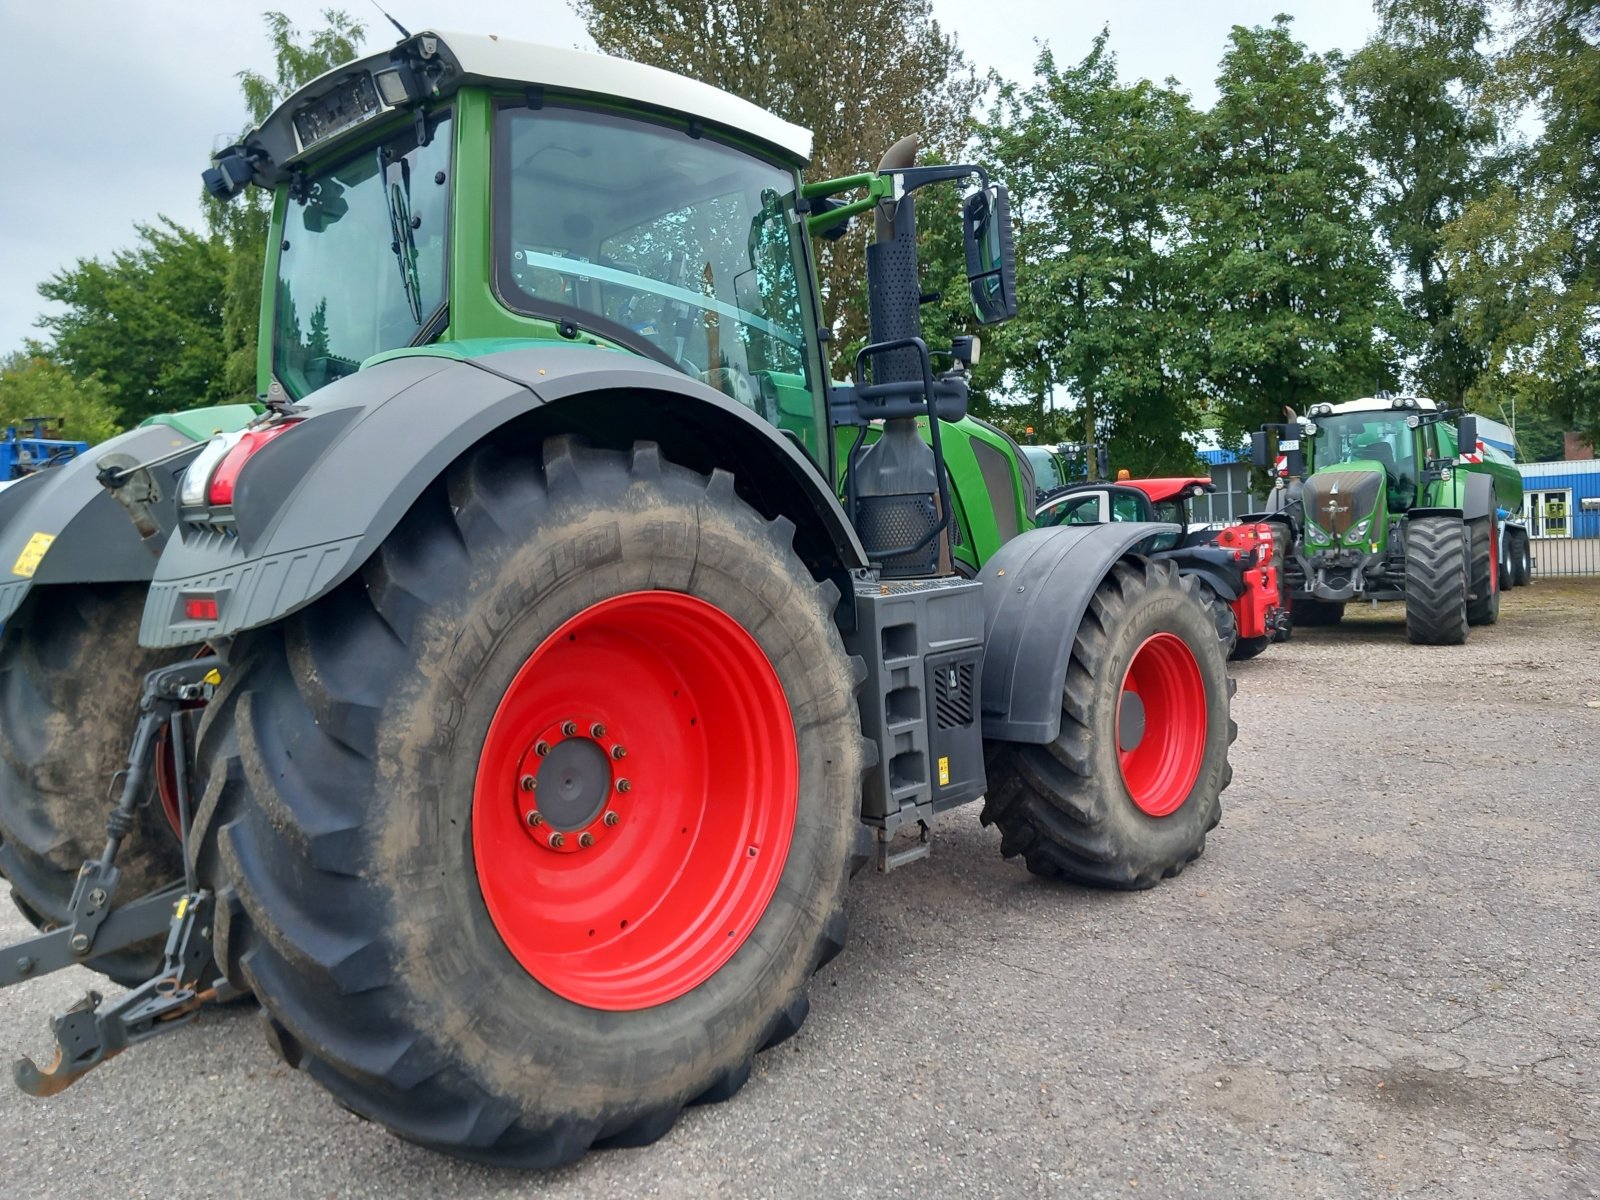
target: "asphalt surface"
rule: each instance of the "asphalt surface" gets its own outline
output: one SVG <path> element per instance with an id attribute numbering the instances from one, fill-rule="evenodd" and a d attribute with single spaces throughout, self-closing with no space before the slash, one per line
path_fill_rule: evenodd
<path id="1" fill-rule="evenodd" d="M 998 855 L 998 838 L 965 809 L 939 822 L 932 860 L 853 884 L 851 947 L 815 981 L 812 1017 L 798 1038 L 759 1059 L 750 1084 L 729 1104 L 691 1111 L 663 1141 L 643 1150 L 603 1152 L 552 1176 L 480 1169 L 413 1148 L 339 1110 L 314 1083 L 273 1058 L 250 1011 L 210 1012 L 189 1028 L 111 1062 L 56 1099 L 41 1102 L 0 1086 L 0 1194 L 9 1197 L 807 1197 L 887 1196 L 1264 1197 L 1570 1198 L 1600 1196 L 1600 872 L 1600 582 L 1545 581 L 1508 597 L 1499 627 L 1476 630 L 1465 649 L 1409 647 L 1393 608 L 1299 636 L 1237 667 L 1235 780 L 1204 859 L 1148 894 L 1106 895 L 1037 881 Z M 0 1054 L 45 1053 L 47 1013 L 74 1000 L 92 980 L 76 970 L 0 994 Z M 23 923 L 0 916 L 0 939 L 23 936 Z"/>

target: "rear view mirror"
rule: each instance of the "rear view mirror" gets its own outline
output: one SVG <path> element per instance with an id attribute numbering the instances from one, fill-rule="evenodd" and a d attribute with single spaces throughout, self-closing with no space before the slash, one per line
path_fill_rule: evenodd
<path id="1" fill-rule="evenodd" d="M 966 197 L 963 207 L 964 239 L 969 285 L 976 318 L 980 324 L 993 324 L 1015 317 L 1017 310 L 1014 245 L 1006 190 L 1003 185 L 994 184 L 975 191 Z"/>
<path id="2" fill-rule="evenodd" d="M 1272 465 L 1267 430 L 1259 430 L 1250 434 L 1251 444 L 1251 461 L 1254 466 L 1265 471 Z"/>
<path id="3" fill-rule="evenodd" d="M 1464 415 L 1457 422 L 1458 444 L 1458 452 L 1464 455 L 1475 454 L 1477 450 L 1478 438 L 1477 419 L 1476 415 Z"/>

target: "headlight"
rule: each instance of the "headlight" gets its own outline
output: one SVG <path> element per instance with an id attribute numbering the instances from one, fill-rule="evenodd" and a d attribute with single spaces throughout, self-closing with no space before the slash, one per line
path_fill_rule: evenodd
<path id="1" fill-rule="evenodd" d="M 1308 520 L 1306 524 L 1306 534 L 1308 542 L 1320 544 L 1328 544 L 1331 540 L 1330 535 L 1314 522 Z"/>
<path id="2" fill-rule="evenodd" d="M 181 507 L 194 508 L 205 506 L 207 486 L 214 470 L 242 436 L 242 432 L 216 434 L 206 445 L 188 467 L 179 490 L 179 499 Z"/>
<path id="3" fill-rule="evenodd" d="M 1361 543 L 1365 538 L 1367 532 L 1372 523 L 1372 518 L 1369 517 L 1358 522 L 1348 530 L 1344 536 L 1345 543 L 1354 545 Z"/>

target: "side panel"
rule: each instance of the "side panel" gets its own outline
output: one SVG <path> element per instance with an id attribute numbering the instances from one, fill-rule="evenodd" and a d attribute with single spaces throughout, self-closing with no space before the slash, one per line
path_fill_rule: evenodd
<path id="1" fill-rule="evenodd" d="M 125 582 L 151 579 L 157 560 L 142 542 L 125 511 L 97 480 L 96 461 L 106 453 L 120 450 L 144 462 L 197 443 L 171 427 L 156 426 L 130 431 L 97 446 L 90 453 L 21 481 L 0 494 L 0 622 L 12 616 L 33 584 Z M 176 522 L 175 492 L 186 458 L 156 471 L 163 501 L 154 508 L 157 521 L 169 530 Z"/>
<path id="2" fill-rule="evenodd" d="M 984 739 L 1046 744 L 1059 734 L 1063 688 L 1076 630 L 1096 588 L 1113 565 L 1143 539 L 1173 529 L 1171 525 L 1137 522 L 1118 522 L 1094 526 L 1065 526 L 1027 531 L 1005 545 L 981 570 L 987 642 L 981 679 L 980 700 Z"/>
<path id="3" fill-rule="evenodd" d="M 147 601 L 141 641 L 156 648 L 222 637 L 272 622 L 326 594 L 361 567 L 434 479 L 471 446 L 547 405 L 563 405 L 553 427 L 620 441 L 669 435 L 726 463 L 747 465 L 752 486 L 802 499 L 781 508 L 803 529 L 822 530 L 830 566 L 864 567 L 865 555 L 828 484 L 793 442 L 752 412 L 693 379 L 634 356 L 592 348 L 545 346 L 458 360 L 434 354 L 389 359 L 327 386 L 308 398 L 306 429 L 289 432 L 258 453 L 240 475 L 235 502 L 235 536 L 192 526 L 167 544 Z M 188 621 L 182 617 L 182 596 L 189 592 L 208 593 L 218 601 L 216 621 Z"/>

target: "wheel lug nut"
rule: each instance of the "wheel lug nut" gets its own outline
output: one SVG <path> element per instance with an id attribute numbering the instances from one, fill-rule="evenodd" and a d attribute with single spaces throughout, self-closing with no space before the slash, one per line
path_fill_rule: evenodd
<path id="1" fill-rule="evenodd" d="M 536 790 L 536 779 L 532 774 L 522 776 L 519 782 L 522 790 L 526 792 L 530 792 Z"/>
<path id="2" fill-rule="evenodd" d="M 550 750 L 550 744 L 541 740 L 534 745 L 535 754 L 541 757 L 549 755 Z"/>
<path id="3" fill-rule="evenodd" d="M 529 810 L 526 815 L 526 821 L 530 827 L 537 827 L 543 823 L 543 818 L 541 813 L 537 810 Z"/>
<path id="4" fill-rule="evenodd" d="M 605 736 L 606 729 L 603 724 L 596 722 L 590 726 L 590 736 L 597 739 Z"/>
<path id="5" fill-rule="evenodd" d="M 603 819 L 604 823 L 607 827 L 614 827 L 618 824 L 620 819 L 618 815 L 615 811 L 607 811 L 604 815 Z"/>
<path id="6" fill-rule="evenodd" d="M 619 793 L 627 793 L 631 791 L 631 781 L 625 777 L 616 781 L 616 788 Z"/>
<path id="7" fill-rule="evenodd" d="M 561 729 L 564 736 L 571 737 L 577 735 L 578 729 L 576 722 L 568 721 L 563 723 Z"/>
<path id="8" fill-rule="evenodd" d="M 554 832 L 549 836 L 548 843 L 552 848 L 558 849 L 565 845 L 565 835 L 559 832 Z"/>
<path id="9" fill-rule="evenodd" d="M 594 844 L 595 838 L 591 833 L 585 832 L 579 836 L 579 846 L 586 848 L 590 847 Z"/>
<path id="10" fill-rule="evenodd" d="M 611 752 L 611 756 L 615 759 L 619 760 L 626 757 L 627 752 L 625 747 L 619 744 L 612 747 Z"/>

